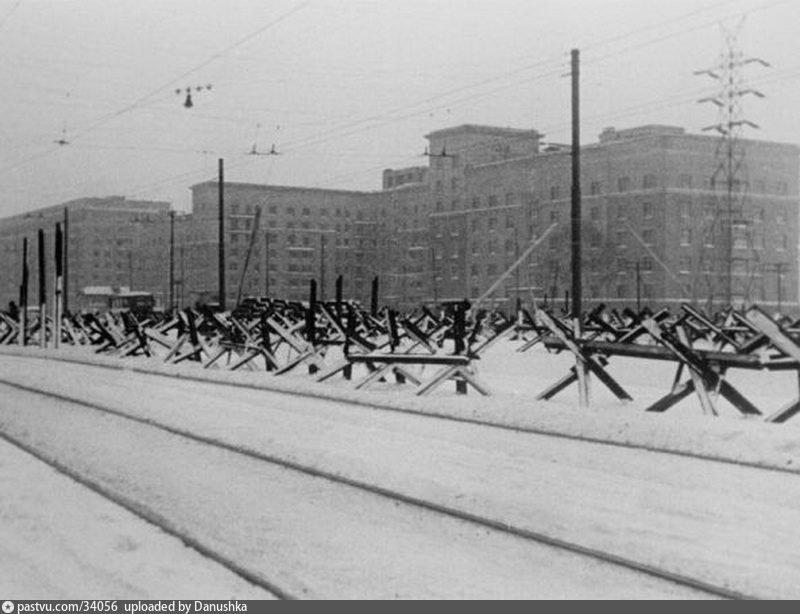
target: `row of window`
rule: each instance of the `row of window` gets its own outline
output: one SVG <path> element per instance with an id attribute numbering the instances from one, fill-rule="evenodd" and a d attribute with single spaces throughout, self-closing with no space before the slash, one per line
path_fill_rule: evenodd
<path id="1" fill-rule="evenodd" d="M 766 180 L 760 179 L 753 182 L 752 187 L 749 181 L 734 179 L 728 187 L 728 181 L 723 177 L 704 177 L 700 183 L 690 174 L 682 174 L 677 177 L 676 185 L 680 189 L 702 188 L 708 190 L 730 190 L 735 193 L 751 192 L 761 194 L 773 193 L 779 195 L 788 195 L 789 187 L 787 181 L 779 180 L 769 187 Z M 645 174 L 638 185 L 629 177 L 625 176 L 617 178 L 615 186 L 617 192 L 626 192 L 636 189 L 655 189 L 659 187 L 659 177 L 654 174 Z M 551 200 L 558 200 L 567 197 L 571 191 L 558 185 L 550 186 L 549 195 Z M 589 195 L 596 196 L 603 193 L 603 184 L 599 181 L 590 181 L 589 186 Z"/>

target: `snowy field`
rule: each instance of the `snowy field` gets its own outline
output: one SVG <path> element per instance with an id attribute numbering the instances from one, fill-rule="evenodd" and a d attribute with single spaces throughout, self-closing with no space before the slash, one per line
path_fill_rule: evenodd
<path id="1" fill-rule="evenodd" d="M 526 527 L 761 597 L 798 598 L 794 580 L 800 570 L 800 483 L 793 473 L 800 463 L 797 423 L 776 425 L 741 419 L 729 408 L 719 418 L 705 417 L 693 397 L 664 415 L 645 415 L 641 409 L 670 389 L 674 365 L 615 358 L 610 370 L 636 399 L 624 405 L 593 383 L 593 409 L 577 410 L 575 389 L 568 389 L 552 402 L 536 402 L 532 397 L 567 371 L 571 359 L 535 350 L 517 355 L 510 341 L 493 348 L 480 363 L 479 375 L 494 391 L 493 397 L 456 396 L 450 383 L 428 398 L 415 397 L 410 387 L 384 383 L 358 392 L 344 379 L 320 385 L 301 372 L 278 377 L 263 373 L 204 370 L 195 365 L 164 366 L 157 360 L 102 357 L 80 349 L 1 348 L 0 378 L 112 407 L 126 413 L 250 449 L 271 454 Z M 165 438 L 161 443 L 114 418 L 100 421 L 88 410 L 31 399 L 30 395 L 4 386 L 0 398 L 0 429 L 91 474 L 105 486 L 205 536 L 232 556 L 283 580 L 301 597 L 687 597 L 616 573 L 541 552 L 531 553 L 499 538 L 474 545 L 458 527 L 447 529 L 416 518 L 399 517 L 392 534 L 372 533 L 352 518 L 386 519 L 389 512 L 371 501 L 346 514 L 340 495 L 315 486 L 280 485 L 279 476 L 258 479 L 253 468 L 221 469 L 233 460 L 221 456 L 201 471 L 209 456 Z M 0 446 L 0 534 L 0 592 L 16 596 L 166 596 L 257 597 L 267 595 L 187 547 L 5 443 Z M 731 381 L 769 414 L 793 399 L 797 392 L 793 375 L 732 372 Z M 521 432 L 421 417 L 417 412 L 490 422 L 529 431 Z M 13 356 L 55 356 L 117 367 L 105 369 Z M 728 460 L 715 464 L 636 448 L 649 447 Z M 318 398 L 268 394 L 260 388 L 301 392 Z M 222 502 L 227 488 L 236 493 L 241 507 Z M 177 374 L 189 381 L 149 376 L 137 371 Z M 588 441 L 543 437 L 535 432 L 577 436 Z M 265 513 L 248 520 L 241 510 L 255 507 Z M 485 551 L 509 557 L 510 566 L 485 555 Z M 239 387 L 201 385 L 198 380 L 233 383 Z M 591 441 L 608 441 L 633 447 L 599 445 Z M 781 469 L 767 472 L 741 463 Z M 534 584 L 517 580 L 520 569 Z M 254 482 L 229 476 L 253 474 Z M 284 510 L 278 501 L 297 502 Z M 439 544 L 433 536 L 452 535 Z M 369 410 L 365 404 L 393 411 Z"/>
<path id="2" fill-rule="evenodd" d="M 591 408 L 579 411 L 576 390 L 573 385 L 548 402 L 534 400 L 537 394 L 566 374 L 574 360 L 567 354 L 551 354 L 538 347 L 524 353 L 516 353 L 521 342 L 507 341 L 494 347 L 476 363 L 480 379 L 491 388 L 492 396 L 484 397 L 471 390 L 467 396 L 454 394 L 454 384 L 449 382 L 427 397 L 416 397 L 411 387 L 390 383 L 376 384 L 366 389 L 353 390 L 354 384 L 341 378 L 318 383 L 301 368 L 278 377 L 261 371 L 229 371 L 214 368 L 205 370 L 194 364 L 167 365 L 154 358 L 136 357 L 123 359 L 94 354 L 90 349 L 67 347 L 57 351 L 0 346 L 1 354 L 59 358 L 151 373 L 163 373 L 203 381 L 215 381 L 255 388 L 300 393 L 318 397 L 408 411 L 442 415 L 594 440 L 661 449 L 800 472 L 800 415 L 784 424 L 763 423 L 761 419 L 745 418 L 721 399 L 718 404 L 722 415 L 713 417 L 703 415 L 696 395 L 691 395 L 664 414 L 645 413 L 643 409 L 669 391 L 675 374 L 675 363 L 619 357 L 612 359 L 608 370 L 633 397 L 633 402 L 620 402 L 593 377 L 591 384 Z M 797 399 L 800 394 L 797 377 L 793 372 L 730 370 L 727 379 L 768 415 Z M 329 363 L 337 357 L 329 355 Z"/>

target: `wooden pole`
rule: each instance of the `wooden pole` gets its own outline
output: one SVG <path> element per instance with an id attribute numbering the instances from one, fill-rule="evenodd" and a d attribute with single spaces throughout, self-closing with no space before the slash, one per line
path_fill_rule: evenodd
<path id="1" fill-rule="evenodd" d="M 581 176 L 580 153 L 580 73 L 579 50 L 573 49 L 571 54 L 572 142 L 571 152 L 572 172 L 571 205 L 571 249 L 572 288 L 571 297 L 572 305 L 571 310 L 575 339 L 579 342 L 582 336 L 581 323 L 582 304 L 581 221 Z M 589 408 L 589 373 L 587 365 L 583 362 L 576 359 L 576 370 L 578 378 L 579 398 L 579 408 Z"/>

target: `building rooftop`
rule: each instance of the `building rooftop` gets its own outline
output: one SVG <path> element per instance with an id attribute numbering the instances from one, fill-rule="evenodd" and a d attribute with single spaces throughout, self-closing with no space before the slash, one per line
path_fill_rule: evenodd
<path id="1" fill-rule="evenodd" d="M 434 131 L 425 136 L 426 139 L 438 138 L 451 135 L 465 133 L 499 136 L 505 136 L 517 137 L 525 135 L 540 138 L 545 136 L 534 129 L 523 129 L 472 124 L 463 124 L 458 126 L 443 129 Z"/>

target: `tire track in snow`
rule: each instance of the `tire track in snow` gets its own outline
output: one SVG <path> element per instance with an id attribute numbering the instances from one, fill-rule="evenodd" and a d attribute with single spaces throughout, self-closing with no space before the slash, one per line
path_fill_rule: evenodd
<path id="1" fill-rule="evenodd" d="M 411 506 L 474 524 L 489 529 L 586 557 L 725 599 L 746 600 L 758 598 L 726 587 L 717 585 L 618 555 L 565 540 L 540 532 L 512 525 L 505 522 L 416 497 L 283 458 L 181 429 L 147 418 L 142 418 L 108 406 L 83 400 L 63 394 L 43 390 L 0 378 L 0 383 L 25 392 L 77 405 L 157 429 L 178 437 L 217 448 L 309 476 L 353 488 Z M 108 496 L 105 491 L 54 460 L 42 457 L 43 461 L 103 495 Z M 242 570 L 265 584 L 261 586 L 283 598 L 293 598 L 253 573 Z M 1 437 L 40 458 L 36 451 L 0 432 Z M 141 516 L 136 503 L 122 498 L 120 504 Z M 197 544 L 198 551 L 209 550 L 190 536 L 185 536 Z M 173 529 L 164 529 L 181 539 L 185 539 Z M 230 565 L 236 566 L 235 562 L 221 559 L 226 567 Z M 154 525 L 167 521 L 156 516 Z M 238 571 L 230 567 L 233 572 L 249 579 Z"/>

